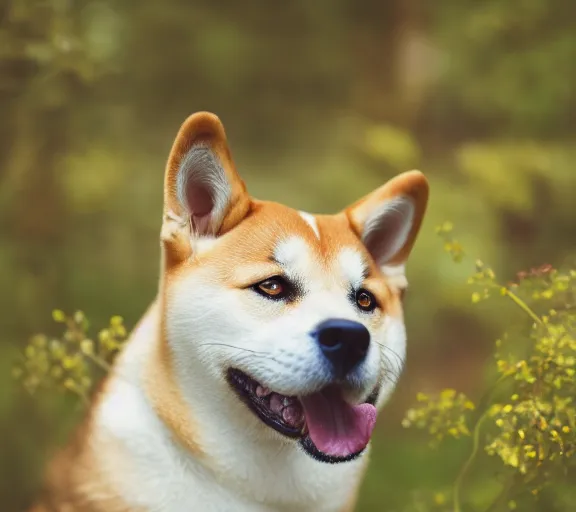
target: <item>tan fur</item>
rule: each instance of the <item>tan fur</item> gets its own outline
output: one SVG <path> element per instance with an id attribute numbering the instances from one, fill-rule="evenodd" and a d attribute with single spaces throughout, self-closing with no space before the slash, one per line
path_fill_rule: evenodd
<path id="1" fill-rule="evenodd" d="M 150 358 L 145 381 L 146 391 L 157 414 L 170 429 L 176 439 L 191 453 L 196 457 L 204 458 L 204 454 L 200 446 L 201 435 L 190 421 L 187 407 L 184 402 L 181 392 L 174 380 L 172 369 L 172 360 L 169 353 L 169 348 L 161 328 L 159 342 L 154 344 L 153 353 Z M 162 304 L 157 304 L 149 313 L 160 320 Z"/>
<path id="2" fill-rule="evenodd" d="M 106 391 L 107 379 L 103 380 L 84 421 L 79 427 L 67 446 L 56 455 L 48 466 L 39 502 L 32 507 L 29 512 L 144 512 L 127 507 L 117 493 L 113 475 L 109 468 L 121 472 L 130 470 L 128 459 L 122 456 L 123 448 L 112 439 L 108 439 L 95 451 L 91 443 L 92 413 L 100 398 Z"/>
<path id="3" fill-rule="evenodd" d="M 173 359 L 166 332 L 167 302 L 172 289 L 188 274 L 201 271 L 212 279 L 233 289 L 240 289 L 281 270 L 272 259 L 271 251 L 279 237 L 296 235 L 304 240 L 321 268 L 328 271 L 342 249 L 349 247 L 361 255 L 369 266 L 369 273 L 363 285 L 376 296 L 383 310 L 369 321 L 375 324 L 382 322 L 385 313 L 394 317 L 402 317 L 402 291 L 391 285 L 361 241 L 362 229 L 370 210 L 378 203 L 401 192 L 414 200 L 415 207 L 414 222 L 406 243 L 394 258 L 392 264 L 404 262 L 413 246 L 426 206 L 428 194 L 427 182 L 421 173 L 415 171 L 401 175 L 336 215 L 315 215 L 318 233 L 294 210 L 280 204 L 250 198 L 243 182 L 237 174 L 226 140 L 224 129 L 216 116 L 206 113 L 200 113 L 189 117 L 183 124 L 176 138 L 166 165 L 163 222 L 161 238 L 163 252 L 159 294 L 134 331 L 132 337 L 146 337 L 145 365 L 143 387 L 154 411 L 185 451 L 210 468 L 211 460 L 203 445 L 203 432 L 199 429 L 195 416 L 186 403 L 175 377 Z M 50 464 L 41 500 L 28 512 L 140 512 L 124 504 L 117 488 L 118 475 L 130 471 L 130 462 L 122 447 L 97 430 L 93 421 L 93 412 L 109 388 L 105 379 L 96 395 L 91 409 L 71 442 Z M 194 144 L 209 146 L 221 162 L 231 187 L 231 197 L 215 240 L 196 246 L 191 243 L 189 218 L 177 198 L 177 176 L 181 159 Z M 348 512 L 354 509 L 362 479 L 359 475 L 357 485 L 341 512 Z M 366 456 L 360 473 L 365 471 L 367 464 Z M 146 324 L 145 333 L 139 327 Z"/>

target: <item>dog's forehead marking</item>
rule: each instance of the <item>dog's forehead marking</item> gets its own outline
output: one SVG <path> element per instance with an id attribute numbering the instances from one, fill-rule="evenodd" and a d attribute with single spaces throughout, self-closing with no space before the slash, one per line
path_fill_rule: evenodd
<path id="1" fill-rule="evenodd" d="M 345 280 L 353 285 L 355 289 L 359 289 L 366 278 L 369 272 L 367 264 L 362 254 L 356 250 L 350 247 L 346 247 L 340 251 L 337 258 L 339 269 Z"/>
<path id="2" fill-rule="evenodd" d="M 295 235 L 281 240 L 275 248 L 273 258 L 278 264 L 286 269 L 290 269 L 301 275 L 305 275 L 309 272 L 312 261 L 312 257 L 310 249 L 304 239 Z"/>
<path id="3" fill-rule="evenodd" d="M 306 222 L 311 228 L 314 233 L 319 240 L 320 238 L 320 234 L 317 221 L 315 217 L 311 214 L 303 211 L 298 211 L 299 214 Z"/>
<path id="4" fill-rule="evenodd" d="M 280 241 L 275 249 L 273 258 L 284 270 L 289 278 L 298 283 L 307 290 L 317 289 L 326 285 L 327 273 L 322 261 L 314 247 L 310 245 L 310 241 L 298 235 L 293 235 Z"/>
<path id="5" fill-rule="evenodd" d="M 281 240 L 276 247 L 272 258 L 293 278 L 302 282 L 314 282 L 318 286 L 325 286 L 329 283 L 335 284 L 339 287 L 343 285 L 347 289 L 351 285 L 356 289 L 361 287 L 369 272 L 369 267 L 362 253 L 353 247 L 345 247 L 335 253 L 334 258 L 327 269 L 322 263 L 313 249 L 305 239 L 296 235 Z M 321 281 L 325 285 L 320 285 Z"/>

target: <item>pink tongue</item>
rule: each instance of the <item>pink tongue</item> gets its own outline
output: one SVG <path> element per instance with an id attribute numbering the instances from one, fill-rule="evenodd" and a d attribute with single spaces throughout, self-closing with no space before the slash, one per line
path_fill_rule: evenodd
<path id="1" fill-rule="evenodd" d="M 376 410 L 374 406 L 367 403 L 355 406 L 349 404 L 344 401 L 337 389 L 330 389 L 301 398 L 310 438 L 318 450 L 328 455 L 338 457 L 346 457 L 361 451 L 368 445 L 376 420 Z"/>

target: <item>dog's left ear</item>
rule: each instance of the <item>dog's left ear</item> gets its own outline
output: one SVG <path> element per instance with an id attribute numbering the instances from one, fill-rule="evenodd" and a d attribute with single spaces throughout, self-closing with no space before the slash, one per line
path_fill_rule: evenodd
<path id="1" fill-rule="evenodd" d="M 165 176 L 164 211 L 166 215 L 186 220 L 194 236 L 218 236 L 230 230 L 245 217 L 250 207 L 250 199 L 244 183 L 237 172 L 229 149 L 224 128 L 217 115 L 206 112 L 199 112 L 188 117 L 181 127 L 175 140 L 169 157 Z"/>
<path id="2" fill-rule="evenodd" d="M 349 207 L 345 211 L 351 225 L 383 272 L 402 279 L 404 275 L 404 264 L 408 258 L 420 228 L 427 206 L 429 191 L 428 183 L 424 175 L 418 171 L 410 171 L 399 175 Z"/>

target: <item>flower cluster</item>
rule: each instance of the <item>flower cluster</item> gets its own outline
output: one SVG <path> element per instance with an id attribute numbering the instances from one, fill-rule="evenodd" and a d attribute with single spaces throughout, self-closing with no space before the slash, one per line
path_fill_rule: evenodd
<path id="1" fill-rule="evenodd" d="M 75 393 L 87 401 L 94 384 L 98 377 L 97 372 L 107 372 L 113 359 L 122 347 L 127 337 L 127 331 L 120 316 L 112 317 L 108 326 L 99 331 L 95 341 L 89 337 L 89 323 L 82 311 L 78 311 L 70 316 L 59 310 L 55 310 L 52 315 L 55 322 L 63 327 L 62 335 L 55 337 L 49 337 L 43 334 L 34 335 L 25 348 L 21 360 L 15 367 L 13 371 L 15 377 L 21 380 L 26 390 L 33 393 L 41 389 L 56 389 Z"/>
<path id="2" fill-rule="evenodd" d="M 447 221 L 441 225 L 436 227 L 436 233 L 443 239 L 444 243 L 444 250 L 449 253 L 452 258 L 455 262 L 459 262 L 463 259 L 465 254 L 462 245 L 457 240 L 452 237 L 452 234 L 454 227 L 452 223 Z"/>
<path id="3" fill-rule="evenodd" d="M 443 391 L 433 399 L 421 394 L 416 398 L 420 405 L 407 411 L 403 426 L 427 429 L 435 446 L 445 437 L 472 437 L 472 450 L 452 487 L 452 511 L 459 512 L 466 480 L 481 451 L 501 460 L 502 490 L 487 510 L 496 510 L 501 503 L 513 510 L 525 495 L 538 496 L 542 489 L 561 480 L 572 469 L 576 468 L 576 308 L 576 270 L 561 271 L 548 264 L 517 274 L 517 281 L 505 285 L 498 282 L 495 272 L 478 259 L 468 283 L 476 288 L 470 297 L 473 303 L 495 297 L 509 300 L 525 313 L 526 323 L 513 333 L 514 325 L 495 343 L 495 381 L 475 406 L 463 395 L 451 389 Z M 446 223 L 436 230 L 444 238 L 445 249 L 455 261 L 461 261 L 463 253 L 460 244 L 452 238 L 452 224 Z M 436 510 L 438 504 L 430 504 L 427 510 Z"/>
<path id="4" fill-rule="evenodd" d="M 447 436 L 458 438 L 471 435 L 468 425 L 468 412 L 474 410 L 475 406 L 463 393 L 458 393 L 453 389 L 445 389 L 437 397 L 433 398 L 423 393 L 419 393 L 416 397 L 421 406 L 408 410 L 402 424 L 406 428 L 412 426 L 420 428 L 425 428 L 432 437 L 431 446 L 437 446 Z"/>
<path id="5" fill-rule="evenodd" d="M 529 487 L 537 494 L 541 483 L 538 478 L 541 472 L 547 473 L 554 470 L 554 464 L 559 460 L 573 456 L 575 450 L 573 437 L 575 412 L 572 400 L 555 396 L 549 401 L 541 400 L 535 396 L 521 401 L 515 393 L 510 404 L 495 403 L 490 409 L 489 414 L 498 428 L 496 433 L 487 437 L 489 442 L 486 446 L 487 453 L 499 456 L 505 465 L 515 468 L 523 475 L 527 475 L 526 483 L 532 481 L 537 485 Z"/>

